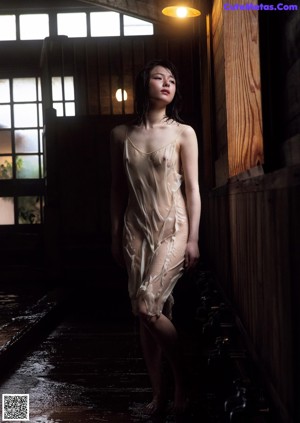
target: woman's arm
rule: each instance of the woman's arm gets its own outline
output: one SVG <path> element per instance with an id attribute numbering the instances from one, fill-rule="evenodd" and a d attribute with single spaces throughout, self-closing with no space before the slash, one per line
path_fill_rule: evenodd
<path id="1" fill-rule="evenodd" d="M 195 265 L 199 256 L 199 247 L 198 243 L 199 229 L 201 210 L 201 203 L 198 179 L 198 148 L 197 139 L 194 129 L 187 125 L 182 134 L 180 146 L 181 148 L 181 159 L 183 168 L 187 203 L 187 207 L 189 223 L 189 232 L 185 256 L 185 264 L 186 268 L 190 268 Z"/>
<path id="2" fill-rule="evenodd" d="M 119 265 L 124 266 L 124 262 L 122 248 L 122 243 L 123 221 L 128 198 L 128 194 L 127 183 L 124 170 L 123 161 L 123 145 L 126 132 L 126 128 L 123 124 L 114 128 L 111 132 L 110 146 L 111 160 L 111 191 L 110 200 L 111 222 L 111 245 L 113 257 Z"/>

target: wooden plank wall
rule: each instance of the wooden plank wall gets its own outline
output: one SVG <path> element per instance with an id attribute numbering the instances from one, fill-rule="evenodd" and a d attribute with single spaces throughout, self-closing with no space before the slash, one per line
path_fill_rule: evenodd
<path id="1" fill-rule="evenodd" d="M 229 178 L 263 163 L 262 116 L 261 107 L 261 91 L 258 18 L 258 11 L 242 10 L 226 10 L 225 5 L 237 5 L 235 0 L 225 0 L 223 13 L 224 35 L 225 78 L 228 150 Z M 248 5 L 248 0 L 240 0 L 238 5 Z M 254 1 L 252 4 L 258 3 Z"/>
<path id="2" fill-rule="evenodd" d="M 211 267 L 216 273 L 219 283 L 236 311 L 241 323 L 240 328 L 244 335 L 252 356 L 260 370 L 268 393 L 278 411 L 279 421 L 283 423 L 296 423 L 299 416 L 299 365 L 298 361 L 299 353 L 300 320 L 299 316 L 300 302 L 299 287 L 300 273 L 299 262 L 300 250 L 299 246 L 300 228 L 299 224 L 300 194 L 299 165 L 292 168 L 286 168 L 267 175 L 235 182 L 211 191 L 208 197 L 204 218 L 205 224 L 210 229 L 205 231 L 206 236 L 204 250 Z"/>
<path id="3" fill-rule="evenodd" d="M 215 175 L 216 185 L 219 186 L 223 184 L 228 180 L 229 172 L 228 166 L 227 131 L 226 108 L 225 74 L 224 45 L 223 3 L 223 0 L 217 0 L 213 2 L 212 17 L 212 31 L 213 77 L 213 89 L 214 97 L 215 119 L 215 155 L 214 159 L 215 163 Z"/>
<path id="4" fill-rule="evenodd" d="M 178 67 L 180 78 L 184 83 L 181 84 L 184 101 L 183 115 L 191 117 L 196 116 L 195 105 L 195 93 L 198 89 L 196 83 L 195 70 L 198 66 L 199 56 L 193 40 L 189 37 L 166 37 L 162 40 L 160 36 L 120 37 L 86 39 L 69 39 L 65 37 L 48 38 L 44 44 L 43 57 L 43 73 L 48 80 L 43 85 L 50 84 L 49 75 L 73 75 L 75 79 L 76 105 L 76 115 L 109 115 L 132 114 L 134 110 L 133 97 L 134 81 L 137 73 L 147 61 L 158 58 L 169 59 Z M 118 87 L 126 90 L 128 94 L 128 101 L 118 102 L 114 96 Z"/>
<path id="5" fill-rule="evenodd" d="M 296 243 L 294 232 L 297 228 L 292 224 L 297 208 L 299 211 L 299 169 L 286 168 L 269 175 L 237 182 L 229 185 L 229 202 L 232 285 L 232 298 L 241 319 L 252 344 L 252 352 L 255 357 L 266 380 L 269 389 L 281 414 L 282 422 L 288 422 L 295 413 L 295 390 L 297 382 L 294 378 L 297 365 L 295 358 L 294 339 L 295 335 L 294 328 L 293 275 L 300 271 L 291 266 L 291 260 L 295 260 L 294 256 L 297 252 Z"/>
<path id="6" fill-rule="evenodd" d="M 300 48 L 299 44 L 300 30 L 300 8 L 298 13 L 290 13 L 282 17 L 285 37 L 283 39 L 283 44 L 282 48 L 284 56 L 284 73 L 285 77 L 284 92 L 284 106 L 283 110 L 284 120 L 284 143 L 285 163 L 288 165 L 292 165 L 300 162 L 300 85 L 299 81 L 300 69 Z"/>
<path id="7" fill-rule="evenodd" d="M 296 40 L 299 32 L 299 15 L 286 15 L 287 25 L 285 29 L 287 43 L 284 50 L 287 54 L 286 67 L 286 87 L 285 120 L 287 137 L 293 138 L 283 145 L 292 161 L 285 161 L 290 166 L 265 175 L 259 166 L 263 161 L 262 126 L 259 72 L 258 25 L 257 17 L 252 13 L 232 11 L 224 11 L 222 0 L 214 0 L 212 14 L 212 54 L 214 67 L 213 78 L 215 108 L 215 154 L 212 158 L 215 164 L 216 185 L 205 198 L 204 221 L 208 228 L 205 232 L 205 252 L 217 275 L 220 283 L 236 310 L 240 319 L 240 325 L 253 357 L 260 368 L 268 391 L 278 410 L 279 421 L 283 423 L 294 423 L 300 420 L 299 389 L 300 367 L 298 363 L 300 339 L 299 250 L 299 165 L 298 154 L 294 154 L 299 145 L 299 107 L 297 94 L 299 90 L 299 78 L 295 77 L 299 64 L 299 53 Z M 225 4 L 234 4 L 230 0 Z M 254 176 L 257 171 L 259 176 Z"/>

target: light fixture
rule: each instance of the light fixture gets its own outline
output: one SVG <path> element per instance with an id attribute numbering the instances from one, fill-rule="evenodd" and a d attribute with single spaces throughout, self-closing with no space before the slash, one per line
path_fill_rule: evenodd
<path id="1" fill-rule="evenodd" d="M 201 13 L 199 10 L 194 8 L 183 5 L 174 5 L 176 6 L 171 6 L 165 7 L 162 11 L 163 14 L 170 17 L 175 17 L 183 19 L 184 18 L 196 17 L 200 15 Z"/>
<path id="2" fill-rule="evenodd" d="M 128 97 L 128 95 L 126 91 L 127 90 L 122 90 L 120 87 L 116 92 L 116 98 L 118 102 L 126 101 Z"/>

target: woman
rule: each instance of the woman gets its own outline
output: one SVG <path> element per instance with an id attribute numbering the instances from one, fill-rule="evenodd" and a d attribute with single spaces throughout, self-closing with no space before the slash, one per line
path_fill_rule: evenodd
<path id="1" fill-rule="evenodd" d="M 111 132 L 112 181 L 111 198 L 112 252 L 115 259 L 121 266 L 126 265 L 129 279 L 128 286 L 133 312 L 140 319 L 140 335 L 143 352 L 153 391 L 153 398 L 146 408 L 146 412 L 153 414 L 161 411 L 165 405 L 165 394 L 162 387 L 161 362 L 163 352 L 171 366 L 175 384 L 174 409 L 177 414 L 185 410 L 187 401 L 182 364 L 178 344 L 177 332 L 171 320 L 171 312 L 173 303 L 172 290 L 185 269 L 193 268 L 199 258 L 198 237 L 200 214 L 200 198 L 198 180 L 198 156 L 196 135 L 191 127 L 182 123 L 178 115 L 178 104 L 180 97 L 178 89 L 178 79 L 176 69 L 172 63 L 162 60 L 156 60 L 147 64 L 139 74 L 136 81 L 135 100 L 137 119 L 133 124 L 116 126 Z M 184 176 L 184 195 L 182 190 L 183 174 Z"/>

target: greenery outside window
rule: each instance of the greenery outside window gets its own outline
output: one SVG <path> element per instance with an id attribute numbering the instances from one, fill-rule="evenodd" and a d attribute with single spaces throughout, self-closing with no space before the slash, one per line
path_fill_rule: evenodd
<path id="1" fill-rule="evenodd" d="M 43 164 L 43 155 L 42 132 L 43 123 L 42 110 L 42 101 L 40 79 L 35 77 L 27 78 L 12 78 L 0 79 L 0 225 L 21 224 L 32 224 L 41 223 L 42 219 L 41 215 L 43 199 L 41 195 L 23 195 L 22 186 L 36 180 L 42 179 L 44 175 Z M 14 195 L 3 195 L 12 188 Z"/>

